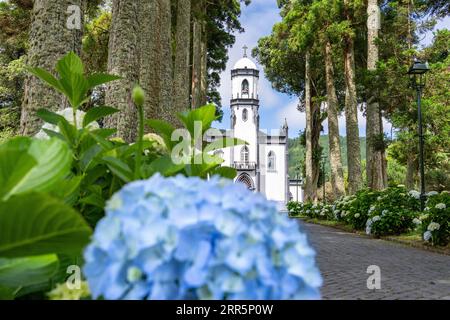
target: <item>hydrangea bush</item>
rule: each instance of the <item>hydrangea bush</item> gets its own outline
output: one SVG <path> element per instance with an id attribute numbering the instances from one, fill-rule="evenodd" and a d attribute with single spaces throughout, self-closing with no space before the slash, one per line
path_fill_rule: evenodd
<path id="1" fill-rule="evenodd" d="M 366 233 L 376 235 L 374 236 L 394 235 L 398 235 L 409 231 L 415 229 L 416 224 L 414 219 L 418 217 L 417 213 L 420 208 L 420 201 L 410 192 L 409 194 L 404 186 L 398 186 L 389 188 L 380 193 L 376 200 L 369 209 L 368 213 L 369 217 L 366 223 Z"/>
<path id="2" fill-rule="evenodd" d="M 333 215 L 333 211 L 332 206 L 320 203 L 315 204 L 310 202 L 304 203 L 292 202 L 288 202 L 287 208 L 290 213 L 291 217 L 297 217 L 301 216 L 323 220 L 333 220 L 334 216 Z"/>
<path id="3" fill-rule="evenodd" d="M 114 196 L 107 205 L 107 215 L 98 225 L 91 243 L 86 250 L 84 271 L 94 298 L 121 299 L 318 299 L 322 280 L 315 263 L 315 253 L 308 244 L 305 235 L 299 231 L 297 223 L 278 213 L 275 203 L 269 202 L 261 195 L 250 192 L 244 186 L 215 176 L 209 181 L 181 176 L 170 178 L 155 175 L 150 179 L 129 184 Z"/>
<path id="4" fill-rule="evenodd" d="M 339 218 L 347 223 L 357 230 L 364 230 L 367 221 L 369 217 L 369 210 L 372 205 L 380 195 L 380 192 L 374 191 L 369 189 L 365 189 L 360 191 L 358 191 L 355 196 L 345 197 L 335 205 L 334 209 L 336 218 Z"/>
<path id="5" fill-rule="evenodd" d="M 447 245 L 450 241 L 450 195 L 447 191 L 440 194 L 433 193 L 426 202 L 425 214 L 420 217 L 423 237 L 424 241 L 429 242 L 434 245 Z"/>

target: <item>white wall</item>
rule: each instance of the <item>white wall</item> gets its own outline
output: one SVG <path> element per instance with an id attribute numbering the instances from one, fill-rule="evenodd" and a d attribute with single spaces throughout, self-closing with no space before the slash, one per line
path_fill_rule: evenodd
<path id="1" fill-rule="evenodd" d="M 281 202 L 286 202 L 286 190 L 287 186 L 286 177 L 286 149 L 285 145 L 260 145 L 260 161 L 261 175 L 265 182 L 265 190 L 261 190 L 266 194 L 266 197 L 270 200 Z M 275 171 L 269 171 L 267 165 L 268 155 L 272 150 L 276 155 L 276 164 Z"/>

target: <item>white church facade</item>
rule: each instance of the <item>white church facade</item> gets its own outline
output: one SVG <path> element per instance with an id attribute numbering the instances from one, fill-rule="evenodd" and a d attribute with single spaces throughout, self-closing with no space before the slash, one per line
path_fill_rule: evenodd
<path id="1" fill-rule="evenodd" d="M 244 54 L 243 58 L 238 61 L 231 72 L 232 82 L 232 96 L 230 104 L 231 112 L 231 129 L 221 132 L 227 136 L 240 139 L 245 141 L 249 144 L 237 146 L 220 150 L 214 153 L 224 159 L 223 165 L 235 168 L 238 173 L 236 183 L 243 183 L 251 190 L 262 193 L 270 200 L 275 201 L 282 205 L 287 203 L 290 199 L 288 168 L 288 126 L 286 121 L 280 130 L 260 130 L 260 104 L 258 88 L 259 72 L 255 63 Z"/>

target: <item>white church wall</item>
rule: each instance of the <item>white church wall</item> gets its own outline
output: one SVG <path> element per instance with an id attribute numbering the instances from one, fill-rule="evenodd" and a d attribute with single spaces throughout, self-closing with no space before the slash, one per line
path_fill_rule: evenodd
<path id="1" fill-rule="evenodd" d="M 264 175 L 265 184 L 265 188 L 264 192 L 269 200 L 280 202 L 286 202 L 286 190 L 287 186 L 286 179 L 286 164 L 285 151 L 286 153 L 285 145 L 260 145 L 260 161 L 261 175 Z M 275 162 L 275 170 L 269 170 L 268 165 L 268 156 L 270 152 L 274 152 L 276 157 Z"/>

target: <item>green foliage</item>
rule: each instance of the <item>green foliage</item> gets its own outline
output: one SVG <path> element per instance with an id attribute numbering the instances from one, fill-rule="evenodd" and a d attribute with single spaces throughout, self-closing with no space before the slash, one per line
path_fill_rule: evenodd
<path id="1" fill-rule="evenodd" d="M 377 200 L 377 199 L 382 193 L 368 189 L 364 189 L 357 192 L 354 196 L 346 197 L 335 203 L 334 208 L 337 217 L 341 220 L 347 223 L 357 230 L 364 230 L 369 216 L 369 211 L 371 207 Z"/>
<path id="2" fill-rule="evenodd" d="M 429 241 L 433 245 L 440 245 L 444 246 L 450 243 L 450 194 L 447 192 L 441 192 L 443 193 L 430 196 L 426 204 L 425 214 L 421 216 L 422 226 L 422 232 L 425 241 Z M 430 232 L 431 236 L 427 239 L 426 232 Z"/>
<path id="3" fill-rule="evenodd" d="M 33 140 L 29 138 L 19 137 L 6 142 L 0 146 L 0 200 L 6 201 L 12 196 L 26 193 L 32 191 L 50 191 L 55 186 L 55 182 L 59 181 L 67 175 L 72 161 L 72 155 L 66 144 L 56 139 L 45 141 Z"/>
<path id="4" fill-rule="evenodd" d="M 334 213 L 331 205 L 327 205 L 319 203 L 315 204 L 309 202 L 307 203 L 299 203 L 294 201 L 288 202 L 287 208 L 291 217 L 304 217 L 315 218 L 321 220 L 334 220 Z"/>
<path id="5" fill-rule="evenodd" d="M 377 236 L 392 235 L 398 235 L 412 230 L 415 226 L 413 222 L 414 218 L 417 218 L 417 213 L 420 209 L 420 203 L 413 191 L 409 194 L 404 186 L 398 186 L 389 188 L 381 192 L 376 201 L 374 202 L 369 210 L 369 219 L 367 223 L 367 228 L 366 232 Z"/>
<path id="6" fill-rule="evenodd" d="M 10 299 L 49 288 L 54 276 L 56 280 L 60 276 L 59 269 L 62 260 L 60 254 L 77 256 L 89 241 L 91 230 L 82 217 L 62 200 L 48 194 L 54 190 L 59 189 L 63 181 L 70 173 L 70 166 L 73 156 L 66 144 L 56 139 L 41 141 L 35 139 L 20 137 L 8 141 L 0 145 L 0 183 L 2 187 L 0 191 L 0 295 Z"/>
<path id="7" fill-rule="evenodd" d="M 12 199 L 0 203 L 0 256 L 9 258 L 50 254 L 55 253 L 59 254 L 76 255 L 81 254 L 81 250 L 89 241 L 91 230 L 79 214 L 70 207 L 64 204 L 61 200 L 55 199 L 48 195 L 36 193 L 28 193 L 28 194 L 11 198 Z"/>
<path id="8" fill-rule="evenodd" d="M 177 130 L 168 123 L 160 120 L 148 120 L 146 123 L 162 137 L 169 151 L 169 155 L 159 159 L 152 164 L 149 168 L 151 173 L 159 172 L 164 175 L 169 176 L 181 173 L 188 176 L 198 176 L 206 179 L 210 175 L 218 175 L 232 179 L 237 175 L 236 169 L 221 166 L 223 159 L 212 154 L 213 151 L 246 143 L 241 140 L 233 138 L 223 138 L 213 141 L 208 141 L 208 133 L 216 133 L 211 128 L 212 123 L 219 118 L 216 114 L 216 107 L 213 105 L 208 105 L 201 108 L 179 114 L 179 118 L 183 124 L 185 129 L 184 131 Z M 220 137 L 222 132 L 217 132 Z"/>

